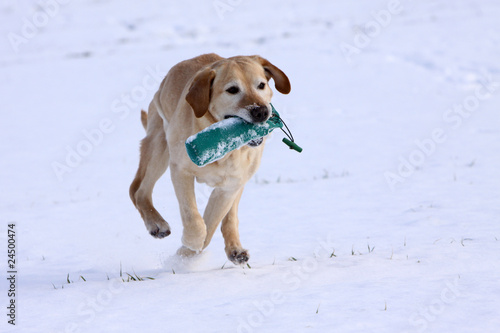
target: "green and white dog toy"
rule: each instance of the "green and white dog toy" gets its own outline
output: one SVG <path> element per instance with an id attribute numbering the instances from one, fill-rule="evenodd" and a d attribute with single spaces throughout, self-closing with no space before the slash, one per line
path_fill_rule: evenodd
<path id="1" fill-rule="evenodd" d="M 290 131 L 271 103 L 272 111 L 272 115 L 264 124 L 254 124 L 246 121 L 238 117 L 233 117 L 220 121 L 189 137 L 185 143 L 188 155 L 195 164 L 201 167 L 220 159 L 230 152 L 241 147 L 246 144 L 252 145 L 252 142 L 261 143 L 263 137 L 271 133 L 274 129 L 280 128 L 289 138 L 283 138 L 283 142 L 292 149 L 302 153 L 302 148 L 295 143 Z M 288 134 L 283 128 L 287 128 Z"/>

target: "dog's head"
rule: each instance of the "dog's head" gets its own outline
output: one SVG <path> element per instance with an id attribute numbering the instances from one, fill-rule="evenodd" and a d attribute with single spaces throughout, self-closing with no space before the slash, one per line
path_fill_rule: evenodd
<path id="1" fill-rule="evenodd" d="M 236 116 L 252 123 L 261 123 L 267 121 L 271 115 L 271 108 L 270 103 L 273 92 L 269 86 L 269 79 L 274 79 L 276 90 L 287 95 L 291 89 L 289 79 L 282 71 L 267 60 L 259 56 L 239 56 L 218 61 L 211 65 L 200 70 L 195 76 L 187 94 L 186 99 L 193 109 L 196 116 L 201 119 L 208 111 L 217 122 L 229 117 Z"/>

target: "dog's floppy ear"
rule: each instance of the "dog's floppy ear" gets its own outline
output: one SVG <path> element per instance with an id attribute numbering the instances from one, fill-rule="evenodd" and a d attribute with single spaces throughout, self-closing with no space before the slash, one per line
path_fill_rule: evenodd
<path id="1" fill-rule="evenodd" d="M 289 80 L 285 73 L 278 68 L 267 60 L 259 56 L 256 56 L 257 61 L 263 66 L 267 79 L 273 78 L 275 83 L 276 88 L 280 93 L 287 94 L 291 91 L 291 85 Z"/>
<path id="2" fill-rule="evenodd" d="M 190 105 L 192 107 L 197 118 L 203 117 L 208 110 L 211 94 L 211 86 L 215 77 L 215 71 L 211 68 L 206 68 L 198 72 L 193 81 L 186 96 L 186 100 Z"/>

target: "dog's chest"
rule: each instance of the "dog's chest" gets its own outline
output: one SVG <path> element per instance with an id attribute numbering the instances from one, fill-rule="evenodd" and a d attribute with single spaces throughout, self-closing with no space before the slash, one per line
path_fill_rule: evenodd
<path id="1" fill-rule="evenodd" d="M 197 174 L 196 179 L 199 183 L 204 183 L 212 187 L 219 187 L 226 188 L 237 187 L 241 185 L 245 182 L 246 174 L 245 170 L 238 168 L 230 167 L 233 165 L 227 165 L 233 163 L 224 163 L 224 167 L 220 167 L 221 163 L 217 162 L 213 162 L 215 163 L 203 167 L 204 171 Z"/>
<path id="2" fill-rule="evenodd" d="M 215 174 L 197 176 L 196 178 L 197 182 L 206 184 L 211 187 L 215 187 L 228 188 L 236 187 L 240 184 L 240 180 L 234 175 L 230 174 L 226 174 L 214 173 Z"/>
<path id="3" fill-rule="evenodd" d="M 212 187 L 233 188 L 242 186 L 250 179 L 257 169 L 260 163 L 261 150 L 257 149 L 244 147 L 244 149 L 240 149 L 229 154 L 229 156 L 200 168 L 196 175 L 196 180 L 201 183 L 204 183 Z"/>

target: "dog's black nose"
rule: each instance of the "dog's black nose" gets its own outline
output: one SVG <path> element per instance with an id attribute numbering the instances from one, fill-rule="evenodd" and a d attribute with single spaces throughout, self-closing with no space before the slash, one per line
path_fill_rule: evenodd
<path id="1" fill-rule="evenodd" d="M 268 117 L 269 115 L 269 111 L 267 107 L 265 106 L 253 106 L 252 108 L 251 106 L 250 112 L 251 116 L 255 122 L 261 122 L 265 121 Z"/>

